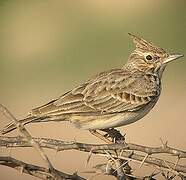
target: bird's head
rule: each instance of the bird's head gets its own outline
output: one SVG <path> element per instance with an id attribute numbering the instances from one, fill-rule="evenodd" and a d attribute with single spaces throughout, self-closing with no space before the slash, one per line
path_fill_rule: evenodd
<path id="1" fill-rule="evenodd" d="M 167 64 L 167 63 L 184 56 L 180 54 L 170 54 L 161 48 L 156 46 L 153 44 L 145 40 L 134 35 L 129 33 L 130 37 L 131 36 L 136 47 L 136 49 L 132 52 L 126 65 L 126 67 L 130 68 L 130 69 L 153 73 L 157 74 L 161 77 L 164 70 Z"/>

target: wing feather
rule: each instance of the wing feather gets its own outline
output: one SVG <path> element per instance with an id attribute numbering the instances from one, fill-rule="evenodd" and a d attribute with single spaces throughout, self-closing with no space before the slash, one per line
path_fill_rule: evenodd
<path id="1" fill-rule="evenodd" d="M 49 103 L 32 110 L 32 113 L 39 114 L 51 115 L 62 114 L 74 114 L 72 113 L 80 114 L 84 114 L 91 113 L 97 115 L 105 114 L 122 112 L 127 111 L 133 111 L 139 109 L 154 99 L 159 96 L 160 91 L 158 81 L 156 76 L 154 75 L 145 74 L 140 72 L 135 73 L 131 73 L 123 69 L 117 69 L 105 72 L 104 72 L 90 79 L 85 83 L 77 87 L 63 95 L 57 99 L 52 101 Z"/>

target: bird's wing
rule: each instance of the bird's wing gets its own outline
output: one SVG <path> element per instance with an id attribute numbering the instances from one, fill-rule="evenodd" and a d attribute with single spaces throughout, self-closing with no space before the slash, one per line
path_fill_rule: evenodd
<path id="1" fill-rule="evenodd" d="M 83 84 L 77 87 L 63 95 L 57 99 L 50 102 L 42 106 L 32 110 L 33 114 L 55 115 L 68 114 L 97 115 L 113 113 L 118 113 L 126 111 L 133 111 L 139 109 L 154 99 L 159 95 L 158 81 L 156 76 L 148 74 L 140 73 L 130 73 L 125 70 L 121 69 L 117 69 L 105 72 L 104 72 L 94 77 Z"/>

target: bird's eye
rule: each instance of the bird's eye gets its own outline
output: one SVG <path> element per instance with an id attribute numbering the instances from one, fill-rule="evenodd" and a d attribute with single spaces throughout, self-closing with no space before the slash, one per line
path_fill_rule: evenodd
<path id="1" fill-rule="evenodd" d="M 151 55 L 147 55 L 146 58 L 148 60 L 152 60 L 153 58 Z"/>

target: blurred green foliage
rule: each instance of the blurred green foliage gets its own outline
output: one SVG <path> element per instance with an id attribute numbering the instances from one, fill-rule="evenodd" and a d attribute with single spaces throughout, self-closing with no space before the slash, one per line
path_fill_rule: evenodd
<path id="1" fill-rule="evenodd" d="M 1 38 L 0 49 L 0 66 L 1 94 L 7 93 L 12 87 L 16 91 L 32 88 L 34 87 L 42 90 L 48 87 L 67 90 L 80 82 L 85 80 L 92 75 L 98 72 L 115 67 L 120 67 L 127 61 L 127 57 L 134 47 L 127 33 L 131 32 L 153 42 L 171 52 L 186 54 L 185 41 L 186 43 L 186 4 L 184 0 L 173 1 L 169 0 L 161 1 L 144 0 L 140 1 L 102 1 L 82 0 L 78 1 L 38 0 L 27 1 L 21 0 L 0 0 L 0 34 Z M 185 60 L 181 59 L 171 64 L 168 71 L 167 78 L 173 81 L 180 80 L 186 80 L 184 73 L 186 65 Z"/>

